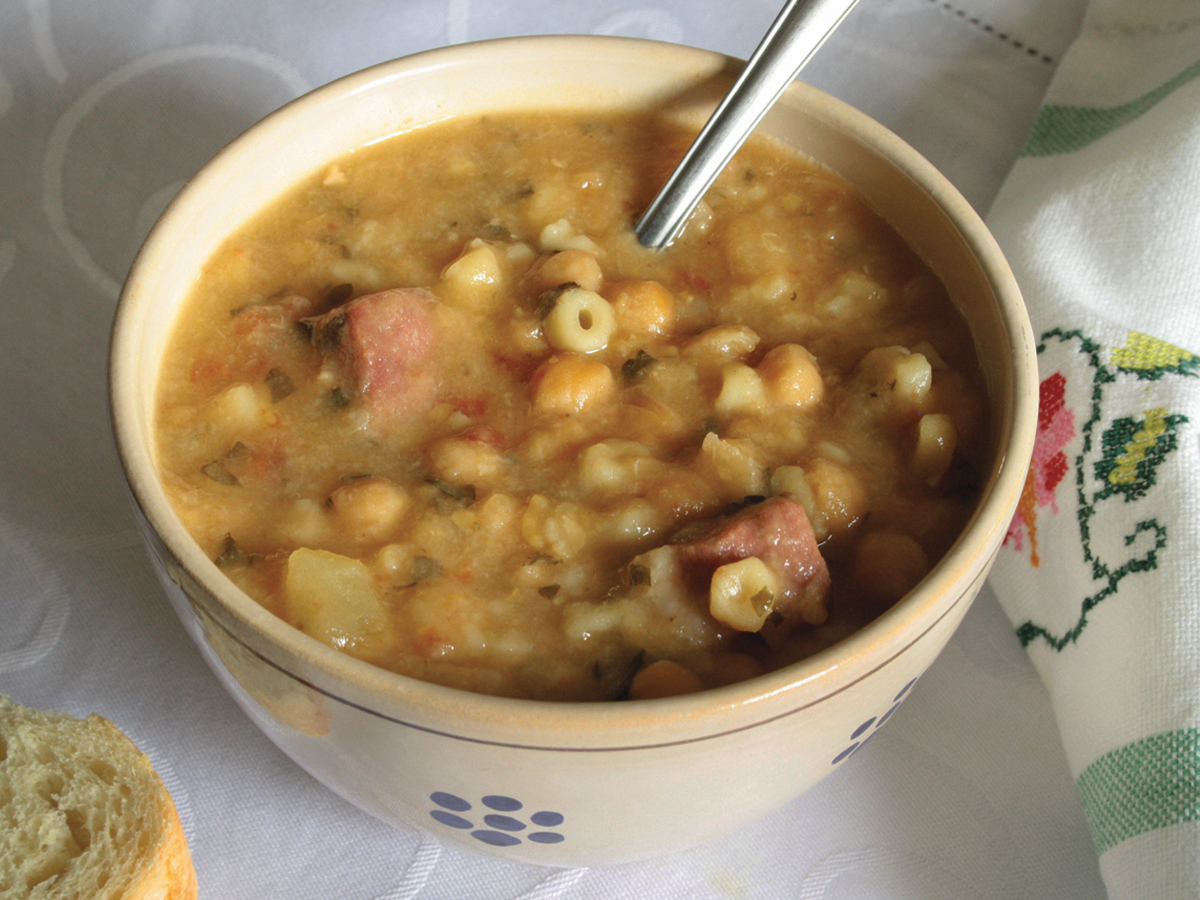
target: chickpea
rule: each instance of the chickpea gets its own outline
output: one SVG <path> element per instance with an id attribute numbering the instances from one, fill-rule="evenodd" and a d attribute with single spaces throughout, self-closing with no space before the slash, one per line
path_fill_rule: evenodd
<path id="1" fill-rule="evenodd" d="M 855 552 L 856 581 L 863 594 L 877 603 L 890 605 L 908 593 L 928 572 L 930 564 L 923 547 L 911 536 L 895 531 L 877 531 L 865 534 L 859 542 Z"/>
<path id="2" fill-rule="evenodd" d="M 612 397 L 615 393 L 616 385 L 611 369 L 602 362 L 571 353 L 564 353 L 553 357 L 539 368 L 531 380 L 534 408 L 539 412 L 574 414 L 595 406 Z"/>
<path id="3" fill-rule="evenodd" d="M 914 450 L 912 464 L 918 475 L 923 481 L 931 486 L 937 486 L 951 464 L 957 441 L 957 434 L 953 421 L 950 416 L 943 414 L 928 414 L 921 417 L 918 423 L 917 442 Z"/>
<path id="4" fill-rule="evenodd" d="M 660 335 L 669 333 L 675 324 L 676 316 L 675 300 L 667 288 L 655 281 L 629 281 L 620 283 L 612 291 L 609 298 L 615 312 L 619 328 L 628 333 Z"/>
<path id="5" fill-rule="evenodd" d="M 603 275 L 600 264 L 592 253 L 581 249 L 565 249 L 543 258 L 537 265 L 533 274 L 535 287 L 539 291 L 549 290 L 568 283 L 573 283 L 588 291 L 599 291 L 603 281 Z"/>
<path id="6" fill-rule="evenodd" d="M 693 693 L 702 689 L 703 685 L 698 675 L 691 670 L 671 660 L 661 659 L 642 669 L 634 676 L 629 689 L 629 699 L 633 700 L 662 698 Z"/>
<path id="7" fill-rule="evenodd" d="M 807 409 L 820 402 L 824 395 L 825 385 L 815 359 L 807 349 L 797 344 L 782 344 L 772 349 L 765 355 L 756 368 L 768 395 L 777 403 L 800 410 Z"/>
<path id="8" fill-rule="evenodd" d="M 812 492 L 815 515 L 810 517 L 818 541 L 847 533 L 867 512 L 868 496 L 867 487 L 854 471 L 844 465 L 818 456 L 805 469 L 805 475 Z"/>
<path id="9" fill-rule="evenodd" d="M 386 479 L 372 477 L 355 480 L 342 485 L 333 491 L 329 499 L 330 514 L 336 530 L 346 539 L 352 542 L 373 542 L 386 540 L 402 521 L 409 506 L 409 497 L 401 488 Z"/>

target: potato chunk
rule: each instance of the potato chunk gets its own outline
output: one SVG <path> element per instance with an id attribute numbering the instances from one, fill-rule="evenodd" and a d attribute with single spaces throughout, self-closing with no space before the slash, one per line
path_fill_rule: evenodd
<path id="1" fill-rule="evenodd" d="M 286 564 L 285 603 L 289 619 L 306 633 L 331 646 L 360 656 L 368 655 L 382 647 L 388 636 L 388 619 L 386 611 L 376 591 L 371 571 L 363 562 L 323 550 L 300 548 L 291 553 Z"/>

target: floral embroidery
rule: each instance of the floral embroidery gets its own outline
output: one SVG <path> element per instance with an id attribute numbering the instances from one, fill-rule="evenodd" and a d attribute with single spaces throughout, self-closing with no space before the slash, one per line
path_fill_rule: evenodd
<path id="1" fill-rule="evenodd" d="M 1111 358 L 1112 364 L 1124 371 L 1136 372 L 1141 377 L 1157 380 L 1167 374 L 1196 375 L 1200 359 L 1196 355 L 1148 335 L 1130 332 L 1124 347 L 1114 349 Z"/>
<path id="2" fill-rule="evenodd" d="M 1053 329 L 1044 334 L 1037 350 L 1040 356 L 1051 340 L 1076 344 L 1092 373 L 1086 422 L 1076 431 L 1076 416 L 1067 403 L 1068 376 L 1058 371 L 1041 382 L 1038 431 L 1030 473 L 1005 543 L 1023 552 L 1023 535 L 1029 536 L 1031 565 L 1038 568 L 1037 509 L 1048 505 L 1058 514 L 1056 490 L 1069 472 L 1074 471 L 1075 505 L 1083 562 L 1088 566 L 1096 590 L 1079 599 L 1080 613 L 1075 625 L 1059 635 L 1030 619 L 1016 629 L 1023 646 L 1041 639 L 1057 651 L 1075 642 L 1086 627 L 1091 610 L 1115 593 L 1124 578 L 1158 568 L 1158 556 L 1168 545 L 1168 528 L 1155 517 L 1137 520 L 1119 543 L 1130 555 L 1125 559 L 1106 559 L 1093 541 L 1093 521 L 1109 523 L 1119 518 L 1108 514 L 1112 502 L 1125 504 L 1143 500 L 1158 485 L 1158 469 L 1179 446 L 1179 429 L 1190 421 L 1186 416 L 1156 405 L 1139 414 L 1105 420 L 1105 392 L 1122 376 L 1133 376 L 1139 380 L 1158 381 L 1167 376 L 1200 377 L 1200 356 L 1142 334 L 1130 333 L 1123 347 L 1112 349 L 1107 366 L 1101 359 L 1103 347 L 1076 330 Z M 1079 454 L 1069 461 L 1065 450 L 1077 437 L 1081 438 Z M 1070 373 L 1074 380 L 1086 375 Z"/>
<path id="3" fill-rule="evenodd" d="M 1037 543 L 1037 507 L 1050 505 L 1054 513 L 1058 512 L 1056 493 L 1059 484 L 1070 468 L 1063 449 L 1076 436 L 1074 412 L 1065 405 L 1066 377 L 1061 373 L 1054 373 L 1040 384 L 1037 434 L 1030 468 L 1017 510 L 1005 540 L 1013 543 L 1017 550 L 1023 550 L 1023 533 L 1029 536 L 1031 564 L 1037 568 L 1040 564 Z"/>
<path id="4" fill-rule="evenodd" d="M 1108 491 L 1102 493 L 1104 497 L 1123 492 L 1127 500 L 1139 499 L 1156 484 L 1156 470 L 1168 454 L 1176 448 L 1176 427 L 1188 419 L 1180 415 L 1168 415 L 1163 408 L 1148 410 L 1141 422 L 1128 418 L 1117 419 L 1104 435 L 1101 459 L 1096 466 L 1096 477 L 1109 485 Z"/>

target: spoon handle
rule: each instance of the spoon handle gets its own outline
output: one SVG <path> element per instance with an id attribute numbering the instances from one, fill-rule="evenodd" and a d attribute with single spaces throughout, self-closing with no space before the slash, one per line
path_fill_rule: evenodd
<path id="1" fill-rule="evenodd" d="M 679 234 L 697 204 L 738 149 L 805 64 L 855 4 L 856 0 L 788 0 L 731 89 L 718 106 L 668 180 L 637 223 L 636 232 L 642 245 L 653 248 L 665 247 Z"/>

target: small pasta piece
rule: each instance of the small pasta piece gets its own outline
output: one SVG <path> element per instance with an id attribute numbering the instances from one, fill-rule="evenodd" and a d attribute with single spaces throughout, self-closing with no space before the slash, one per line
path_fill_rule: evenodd
<path id="1" fill-rule="evenodd" d="M 564 249 L 542 259 L 538 264 L 533 274 L 535 287 L 540 291 L 552 289 L 565 284 L 573 283 L 588 291 L 599 291 L 603 282 L 603 275 L 601 267 L 594 254 L 582 249 Z"/>
<path id="2" fill-rule="evenodd" d="M 765 494 L 768 482 L 766 468 L 757 454 L 757 447 L 752 442 L 736 439 L 723 439 L 710 431 L 702 441 L 698 469 L 721 492 L 724 499 L 731 501 L 747 496 Z"/>
<path id="3" fill-rule="evenodd" d="M 657 281 L 627 281 L 619 284 L 612 290 L 610 299 L 619 328 L 625 332 L 638 335 L 662 335 L 671 332 L 676 320 L 676 307 L 674 298 L 669 290 Z"/>
<path id="4" fill-rule="evenodd" d="M 872 414 L 887 417 L 901 416 L 919 408 L 928 395 L 932 384 L 932 368 L 928 360 L 921 353 L 914 353 L 901 346 L 888 346 L 874 349 L 865 355 L 858 365 L 854 378 L 857 389 L 864 395 L 864 405 Z"/>
<path id="5" fill-rule="evenodd" d="M 607 634 L 618 631 L 622 626 L 622 622 L 624 609 L 617 603 L 594 603 L 586 602 L 573 602 L 565 606 L 563 613 L 563 629 L 568 638 L 579 645 Z"/>
<path id="6" fill-rule="evenodd" d="M 932 382 L 932 368 L 928 360 L 921 353 L 910 353 L 895 362 L 896 383 L 894 389 L 897 396 L 915 405 L 927 395 Z"/>
<path id="7" fill-rule="evenodd" d="M 542 325 L 545 338 L 553 349 L 578 353 L 592 353 L 606 348 L 616 328 L 616 319 L 611 305 L 602 297 L 593 291 L 578 287 L 570 287 L 558 294 L 551 308 L 544 318 Z"/>
<path id="8" fill-rule="evenodd" d="M 372 562 L 373 569 L 383 577 L 397 577 L 405 575 L 411 571 L 417 551 L 413 545 L 406 543 L 392 543 L 384 546 L 377 552 Z"/>
<path id="9" fill-rule="evenodd" d="M 742 363 L 732 362 L 724 365 L 721 371 L 721 388 L 714 404 L 715 411 L 723 416 L 737 413 L 758 412 L 767 406 L 767 394 L 762 380 L 756 370 Z"/>
<path id="10" fill-rule="evenodd" d="M 645 499 L 631 499 L 605 516 L 603 523 L 604 533 L 608 539 L 624 544 L 633 544 L 662 534 L 671 523 L 670 519 L 662 515 L 656 507 Z"/>
<path id="11" fill-rule="evenodd" d="M 377 267 L 359 259 L 344 259 L 340 258 L 332 261 L 330 265 L 330 272 L 336 283 L 342 282 L 354 284 L 357 288 L 367 291 L 372 291 L 383 288 L 387 282 L 384 273 Z"/>
<path id="12" fill-rule="evenodd" d="M 688 342 L 684 349 L 684 355 L 691 357 L 701 356 L 724 360 L 741 359 L 752 353 L 759 343 L 759 335 L 749 327 L 742 325 L 719 325 L 704 331 Z"/>
<path id="13" fill-rule="evenodd" d="M 380 541 L 387 539 L 403 520 L 409 507 L 409 497 L 402 488 L 385 479 L 372 477 L 353 480 L 336 488 L 329 497 L 328 505 L 333 526 L 341 539 L 355 543 Z"/>
<path id="14" fill-rule="evenodd" d="M 245 436 L 278 421 L 278 415 L 272 411 L 269 392 L 265 387 L 239 383 L 230 386 L 206 402 L 200 413 L 201 418 L 214 424 L 216 432 L 224 437 L 233 436 Z"/>
<path id="15" fill-rule="evenodd" d="M 751 556 L 718 567 L 713 574 L 710 585 L 709 610 L 715 619 L 740 631 L 757 632 L 761 630 L 781 595 L 782 586 L 778 575 L 758 557 Z"/>
<path id="16" fill-rule="evenodd" d="M 876 531 L 864 534 L 856 549 L 854 563 L 857 585 L 864 596 L 880 604 L 892 604 L 909 592 L 929 571 L 930 563 L 922 546 L 911 536 L 895 531 Z"/>
<path id="17" fill-rule="evenodd" d="M 477 239 L 469 243 L 460 256 L 446 267 L 441 274 L 441 293 L 448 300 L 468 308 L 482 311 L 490 307 L 493 301 L 498 295 L 498 287 L 504 278 L 501 261 L 494 247 L 484 241 Z"/>
<path id="18" fill-rule="evenodd" d="M 815 359 L 807 349 L 797 344 L 782 344 L 768 351 L 756 368 L 769 397 L 779 404 L 799 410 L 808 409 L 821 401 L 825 392 L 825 385 Z"/>
<path id="19" fill-rule="evenodd" d="M 319 500 L 311 498 L 298 498 L 287 504 L 276 519 L 280 534 L 297 546 L 315 546 L 323 544 L 331 538 L 331 523 L 325 507 Z"/>
<path id="20" fill-rule="evenodd" d="M 567 352 L 553 357 L 539 368 L 531 380 L 532 397 L 535 410 L 546 413 L 571 414 L 580 413 L 614 396 L 616 385 L 612 370 L 602 362 Z"/>
<path id="21" fill-rule="evenodd" d="M 957 434 L 953 421 L 948 414 L 925 414 L 918 422 L 917 439 L 912 462 L 918 476 L 928 485 L 937 486 L 951 465 L 957 442 Z"/>
<path id="22" fill-rule="evenodd" d="M 703 687 L 700 677 L 693 671 L 671 660 L 663 659 L 652 663 L 639 671 L 632 680 L 628 694 L 629 700 L 638 700 L 653 699 L 684 695 L 700 691 Z"/>
<path id="23" fill-rule="evenodd" d="M 592 254 L 596 254 L 600 252 L 599 246 L 587 236 L 579 232 L 570 221 L 564 218 L 548 224 L 542 229 L 539 239 L 543 251 L 561 251 L 573 249 L 585 251 Z"/>
<path id="24" fill-rule="evenodd" d="M 483 441 L 462 437 L 447 437 L 435 441 L 429 448 L 431 466 L 435 474 L 445 481 L 459 484 L 494 485 L 506 468 L 503 454 L 495 447 Z"/>
<path id="25" fill-rule="evenodd" d="M 639 489 L 640 482 L 650 470 L 656 471 L 658 467 L 651 457 L 649 448 L 638 442 L 613 438 L 592 444 L 579 455 L 578 477 L 580 485 L 587 494 L 606 496 L 621 493 L 632 493 Z"/>

